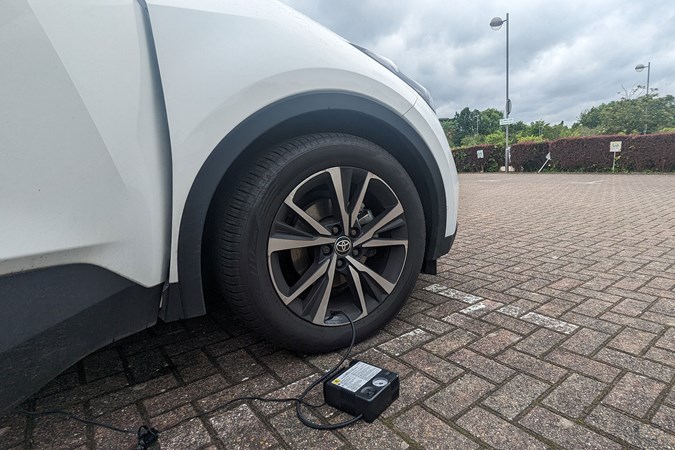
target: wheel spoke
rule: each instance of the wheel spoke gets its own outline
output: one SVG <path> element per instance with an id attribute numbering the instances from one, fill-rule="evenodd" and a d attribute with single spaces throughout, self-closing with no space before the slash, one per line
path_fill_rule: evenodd
<path id="1" fill-rule="evenodd" d="M 282 234 L 271 236 L 268 242 L 268 256 L 275 252 L 286 250 L 296 249 L 328 244 L 333 244 L 335 240 L 333 237 L 326 237 L 322 236 L 314 237 L 295 236 L 284 234 L 283 236 Z"/>
<path id="2" fill-rule="evenodd" d="M 367 274 L 370 278 L 374 281 L 388 294 L 392 292 L 396 284 L 390 282 L 380 275 L 368 267 L 348 255 L 346 258 L 352 266 L 360 272 Z"/>
<path id="3" fill-rule="evenodd" d="M 361 205 L 362 204 L 369 185 L 369 181 L 374 177 L 372 173 L 368 172 L 364 180 L 359 193 L 354 203 L 350 216 L 350 220 L 349 227 L 355 226 L 357 220 Z"/>
<path id="4" fill-rule="evenodd" d="M 347 233 L 350 227 L 349 216 L 347 209 L 348 192 L 345 192 L 345 187 L 342 178 L 342 172 L 340 168 L 334 167 L 327 170 L 331 178 L 335 195 L 337 199 L 340 214 L 341 224 L 343 228 L 343 232 Z"/>
<path id="5" fill-rule="evenodd" d="M 282 299 L 286 305 L 290 304 L 293 301 L 301 294 L 305 291 L 328 271 L 330 264 L 330 260 L 326 259 L 322 263 L 314 265 L 307 270 L 296 284 L 291 288 L 291 292 L 289 296 L 282 296 Z"/>
<path id="6" fill-rule="evenodd" d="M 325 236 L 329 236 L 332 234 L 327 229 L 298 206 L 293 202 L 293 198 L 297 189 L 297 188 L 285 199 L 285 204 L 291 208 L 295 213 L 309 225 L 320 235 Z"/>
<path id="7" fill-rule="evenodd" d="M 368 314 L 365 298 L 359 275 L 357 271 L 353 266 L 349 266 L 349 271 L 352 279 L 353 285 L 360 303 L 362 313 L 359 318 L 363 317 Z"/>
<path id="8" fill-rule="evenodd" d="M 363 247 L 379 247 L 400 246 L 404 246 L 407 251 L 408 244 L 408 240 L 398 239 L 390 239 L 374 238 L 367 241 L 362 244 Z"/>
<path id="9" fill-rule="evenodd" d="M 398 201 L 397 204 L 386 213 L 373 221 L 358 239 L 354 243 L 355 246 L 361 245 L 365 242 L 369 240 L 384 227 L 403 213 L 403 209 L 401 204 Z"/>
<path id="10" fill-rule="evenodd" d="M 337 254 L 333 254 L 327 270 L 327 281 L 324 286 L 323 290 L 320 294 L 321 296 L 317 310 L 312 320 L 314 324 L 324 325 L 326 313 L 332 290 L 337 258 Z"/>

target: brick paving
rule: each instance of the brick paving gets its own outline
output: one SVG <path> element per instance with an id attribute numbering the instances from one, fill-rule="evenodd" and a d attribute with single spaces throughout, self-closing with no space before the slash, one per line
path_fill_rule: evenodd
<path id="1" fill-rule="evenodd" d="M 438 276 L 422 275 L 406 307 L 381 333 L 357 345 L 354 356 L 401 373 L 401 397 L 373 424 L 362 423 L 339 431 L 314 431 L 297 424 L 292 405 L 241 403 L 200 418 L 196 415 L 240 395 L 294 396 L 339 358 L 339 354 L 297 356 L 260 341 L 223 311 L 185 322 L 158 325 L 89 356 L 51 382 L 24 406 L 38 410 L 59 408 L 129 429 L 147 422 L 161 429 L 160 449 L 216 448 L 317 448 L 321 449 L 490 448 L 624 448 L 675 449 L 675 175 L 545 174 L 461 174 L 460 232 L 452 252 L 440 261 Z M 11 414 L 0 418 L 0 448 L 133 448 L 133 438 L 51 417 L 27 418 Z M 346 416 L 325 406 L 307 414 L 328 422 L 344 420 Z M 319 389 L 309 401 L 322 401 Z"/>

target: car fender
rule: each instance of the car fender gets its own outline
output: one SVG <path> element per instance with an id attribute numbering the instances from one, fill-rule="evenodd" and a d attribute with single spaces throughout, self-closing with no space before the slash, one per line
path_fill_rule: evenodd
<path id="1" fill-rule="evenodd" d="M 213 173 L 223 175 L 229 166 L 268 127 L 306 112 L 334 109 L 355 110 L 371 107 L 400 120 L 418 99 L 417 93 L 395 75 L 336 35 L 280 2 L 265 0 L 228 1 L 199 0 L 188 2 L 177 0 L 148 0 L 147 4 L 166 107 L 172 154 L 172 237 L 169 280 L 172 284 L 162 312 L 163 319 L 187 318 L 204 313 L 200 266 L 201 240 L 206 211 L 220 179 L 214 180 Z M 196 184 L 196 180 L 204 177 L 210 181 Z"/>

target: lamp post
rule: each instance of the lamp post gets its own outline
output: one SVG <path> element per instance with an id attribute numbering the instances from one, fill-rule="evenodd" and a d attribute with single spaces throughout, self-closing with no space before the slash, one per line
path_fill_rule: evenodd
<path id="1" fill-rule="evenodd" d="M 648 109 L 649 92 L 650 72 L 650 62 L 648 62 L 647 67 L 643 64 L 638 64 L 635 68 L 636 72 L 641 72 L 646 68 L 647 68 L 647 86 L 646 90 L 647 100 L 645 108 L 645 127 L 643 135 L 647 133 L 647 125 L 648 113 L 647 115 Z"/>
<path id="2" fill-rule="evenodd" d="M 503 20 L 499 17 L 494 17 L 490 22 L 490 26 L 494 31 L 500 30 L 503 24 L 506 23 L 506 91 L 505 114 L 505 118 L 508 119 L 511 111 L 511 102 L 509 96 L 509 13 L 506 14 L 506 19 Z M 509 126 L 507 122 L 505 132 L 506 143 L 505 150 L 505 173 L 509 172 L 510 159 L 509 144 Z"/>

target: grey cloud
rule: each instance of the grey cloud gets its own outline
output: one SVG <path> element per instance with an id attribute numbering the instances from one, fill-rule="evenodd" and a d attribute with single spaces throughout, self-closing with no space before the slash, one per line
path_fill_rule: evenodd
<path id="1" fill-rule="evenodd" d="M 554 123 L 575 121 L 579 113 L 596 104 L 618 99 L 622 84 L 627 88 L 646 82 L 646 73 L 636 73 L 633 68 L 639 63 L 652 62 L 651 87 L 657 87 L 662 95 L 675 93 L 675 11 L 670 1 L 637 2 L 633 0 L 610 0 L 553 2 L 536 0 L 509 2 L 498 0 L 420 0 L 416 1 L 354 0 L 333 1 L 309 0 L 284 0 L 289 4 L 351 41 L 365 46 L 394 60 L 402 70 L 428 87 L 436 101 L 439 116 L 451 116 L 462 107 L 503 109 L 505 93 L 505 29 L 493 32 L 488 25 L 491 18 L 510 12 L 510 96 L 513 102 L 512 117 L 528 122 L 541 119 Z"/>

